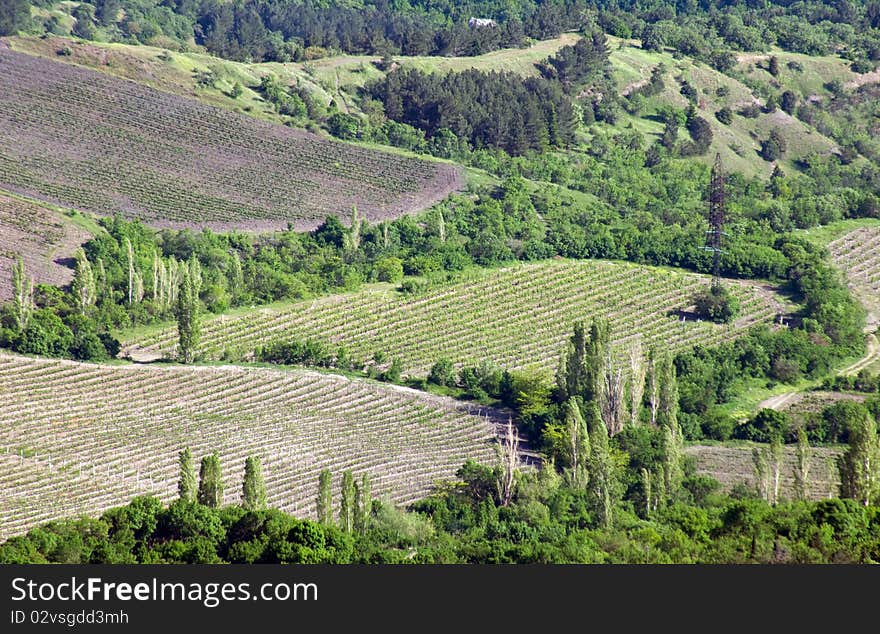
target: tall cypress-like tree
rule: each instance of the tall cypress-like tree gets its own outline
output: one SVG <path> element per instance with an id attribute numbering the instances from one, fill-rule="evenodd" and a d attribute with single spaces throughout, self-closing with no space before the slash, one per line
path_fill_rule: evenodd
<path id="1" fill-rule="evenodd" d="M 577 321 L 574 325 L 573 332 L 560 359 L 560 365 L 557 375 L 557 387 L 560 398 L 564 401 L 572 397 L 582 395 L 585 381 L 585 362 L 587 342 L 586 332 L 583 322 Z"/>
<path id="2" fill-rule="evenodd" d="M 216 451 L 211 455 L 202 458 L 199 477 L 198 502 L 208 507 L 217 508 L 221 506 L 223 501 L 223 485 L 220 461 Z"/>
<path id="3" fill-rule="evenodd" d="M 661 357 L 658 369 L 659 399 L 658 419 L 660 424 L 672 428 L 678 427 L 679 395 L 677 381 L 676 370 L 671 356 L 667 349 Z"/>
<path id="4" fill-rule="evenodd" d="M 809 487 L 809 477 L 811 465 L 812 452 L 805 429 L 801 425 L 798 429 L 797 437 L 796 460 L 793 470 L 794 488 L 796 499 L 803 501 L 807 499 Z"/>
<path id="5" fill-rule="evenodd" d="M 179 343 L 179 359 L 184 363 L 190 363 L 194 361 L 200 338 L 199 291 L 201 280 L 201 273 L 196 261 L 194 260 L 195 265 L 181 267 L 181 278 L 178 291 L 176 316 L 178 329 Z"/>
<path id="6" fill-rule="evenodd" d="M 178 486 L 179 498 L 184 501 L 191 502 L 196 500 L 198 485 L 194 467 L 193 458 L 190 450 L 187 446 L 183 451 L 179 452 L 179 470 L 180 472 Z"/>
<path id="7" fill-rule="evenodd" d="M 677 423 L 673 426 L 663 426 L 663 469 L 665 494 L 670 500 L 674 499 L 680 489 L 683 478 L 683 437 L 680 427 Z"/>
<path id="8" fill-rule="evenodd" d="M 372 507 L 371 483 L 369 474 L 364 473 L 359 484 L 355 485 L 355 507 L 356 511 L 355 522 L 355 529 L 360 535 L 365 535 L 369 529 Z"/>
<path id="9" fill-rule="evenodd" d="M 33 280 L 26 274 L 24 265 L 22 260 L 19 256 L 12 268 L 13 299 L 14 316 L 18 332 L 24 331 L 27 327 L 31 315 L 34 309 L 33 290 L 34 292 Z"/>
<path id="10" fill-rule="evenodd" d="M 880 444 L 875 420 L 866 412 L 850 425 L 848 449 L 838 460 L 838 467 L 841 481 L 840 490 L 841 497 L 853 499 L 866 506 L 875 500 L 880 490 Z"/>
<path id="11" fill-rule="evenodd" d="M 133 247 L 130 240 L 127 236 L 124 240 L 124 246 L 127 258 L 128 283 L 127 287 L 128 297 L 128 305 L 133 304 L 135 285 L 135 281 L 136 273 L 134 259 Z"/>
<path id="12" fill-rule="evenodd" d="M 245 292 L 243 272 L 241 260 L 237 251 L 233 251 L 231 257 L 228 278 L 228 283 L 232 305 L 239 305 Z"/>
<path id="13" fill-rule="evenodd" d="M 568 465 L 567 475 L 572 487 L 577 488 L 585 488 L 589 480 L 589 474 L 588 467 L 590 459 L 590 448 L 589 433 L 584 419 L 576 399 L 572 397 L 565 403 L 565 426 L 568 454 Z"/>
<path id="14" fill-rule="evenodd" d="M 630 362 L 627 393 L 629 397 L 630 424 L 634 425 L 639 422 L 640 415 L 644 393 L 646 373 L 645 361 L 642 349 L 641 341 L 637 339 L 630 349 L 629 362 Z"/>
<path id="15" fill-rule="evenodd" d="M 245 463 L 245 467 L 242 494 L 242 500 L 244 508 L 253 511 L 262 510 L 266 508 L 266 491 L 261 469 L 261 464 L 259 458 L 255 456 L 247 456 Z"/>
<path id="16" fill-rule="evenodd" d="M 75 257 L 75 271 L 71 286 L 71 291 L 79 311 L 84 317 L 90 307 L 94 305 L 96 300 L 96 287 L 92 267 L 83 249 L 79 248 L 76 252 Z"/>
<path id="17" fill-rule="evenodd" d="M 616 496 L 617 485 L 615 469 L 611 456 L 607 428 L 601 418 L 596 403 L 590 403 L 587 408 L 590 431 L 590 443 L 591 447 L 589 473 L 589 492 L 597 518 L 603 527 L 607 528 L 611 526 L 613 518 L 613 507 Z"/>
<path id="18" fill-rule="evenodd" d="M 589 339 L 586 345 L 584 361 L 584 372 L 582 397 L 585 402 L 598 400 L 603 390 L 603 383 L 605 379 L 607 361 L 610 349 L 610 328 L 607 320 L 594 319 L 591 324 Z"/>
<path id="19" fill-rule="evenodd" d="M 327 469 L 320 471 L 318 494 L 316 500 L 316 509 L 318 521 L 327 526 L 332 525 L 332 473 Z"/>
<path id="20" fill-rule="evenodd" d="M 344 532 L 351 533 L 354 529 L 355 505 L 355 487 L 353 475 L 349 469 L 343 472 L 339 513 L 339 526 Z"/>

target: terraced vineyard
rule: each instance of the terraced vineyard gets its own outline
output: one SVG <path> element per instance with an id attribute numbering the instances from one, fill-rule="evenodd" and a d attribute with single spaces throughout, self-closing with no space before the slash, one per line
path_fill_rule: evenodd
<path id="1" fill-rule="evenodd" d="M 556 260 L 473 274 L 475 278 L 414 297 L 403 296 L 387 284 L 355 293 L 213 318 L 202 323 L 203 353 L 209 358 L 220 358 L 226 350 L 246 355 L 257 346 L 273 340 L 313 338 L 346 346 L 353 359 L 369 359 L 377 350 L 402 360 L 405 371 L 423 375 L 438 358 L 445 356 L 458 363 L 476 363 L 485 358 L 511 370 L 538 362 L 553 370 L 574 322 L 602 316 L 611 319 L 614 341 L 622 346 L 639 336 L 645 344 L 660 343 L 679 349 L 699 343 L 710 344 L 727 339 L 757 323 L 773 323 L 778 313 L 787 309 L 767 290 L 754 285 L 731 284 L 743 305 L 743 316 L 731 325 L 719 325 L 690 318 L 683 321 L 676 311 L 688 309 L 693 291 L 709 282 L 705 276 L 630 264 L 601 261 L 574 261 Z M 122 353 L 137 356 L 172 355 L 176 344 L 176 329 L 172 327 L 129 339 Z"/>
<path id="2" fill-rule="evenodd" d="M 880 226 L 868 226 L 856 229 L 829 243 L 828 247 L 834 262 L 843 272 L 852 291 L 872 315 L 870 322 L 875 328 L 880 322 Z"/>
<path id="3" fill-rule="evenodd" d="M 49 209 L 0 192 L 0 303 L 12 298 L 11 279 L 12 267 L 18 257 L 22 258 L 26 271 L 38 283 L 65 285 L 72 279 L 73 269 L 61 263 L 73 256 L 76 248 L 91 237 L 87 232 L 64 220 L 60 215 Z"/>
<path id="4" fill-rule="evenodd" d="M 712 445 L 694 445 L 685 448 L 685 453 L 695 459 L 696 473 L 713 477 L 721 484 L 723 490 L 728 491 L 736 484 L 744 484 L 753 488 L 756 483 L 753 464 L 752 447 L 744 447 Z M 835 448 L 818 447 L 812 449 L 807 494 L 810 499 L 820 499 L 837 496 L 839 487 L 839 475 L 836 467 L 829 467 L 829 461 L 834 461 L 843 451 Z M 796 464 L 795 446 L 787 445 L 784 451 L 783 464 L 780 474 L 780 497 L 790 499 L 794 496 L 794 481 L 793 470 Z"/>
<path id="5" fill-rule="evenodd" d="M 353 204 L 372 221 L 427 207 L 461 185 L 461 174 L 452 166 L 358 147 L 238 114 L 86 69 L 0 48 L 0 163 L 0 187 L 101 214 L 117 213 L 162 227 L 207 226 L 217 229 L 285 228 L 290 222 L 300 229 L 313 228 L 329 214 L 349 215 Z"/>
<path id="6" fill-rule="evenodd" d="M 245 456 L 253 454 L 261 457 L 270 505 L 303 517 L 313 517 L 319 470 L 330 467 L 338 479 L 343 469 L 371 474 L 375 495 L 403 505 L 424 496 L 437 480 L 449 478 L 467 458 L 493 461 L 497 414 L 410 390 L 316 373 L 259 369 L 108 366 L 0 355 L 0 541 L 50 519 L 88 513 L 97 514 L 108 507 L 125 503 L 134 495 L 152 493 L 167 501 L 176 496 L 177 452 L 188 444 L 196 459 L 217 449 L 222 462 L 227 504 L 239 500 Z"/>

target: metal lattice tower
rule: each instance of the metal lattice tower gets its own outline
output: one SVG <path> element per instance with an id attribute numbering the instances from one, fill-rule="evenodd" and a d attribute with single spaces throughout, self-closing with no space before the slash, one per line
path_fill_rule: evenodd
<path id="1" fill-rule="evenodd" d="M 720 154 L 716 154 L 715 162 L 711 172 L 709 195 L 709 228 L 704 249 L 711 251 L 713 255 L 713 275 L 712 286 L 716 287 L 721 285 L 720 268 L 720 256 L 723 252 L 722 248 L 723 227 L 725 219 L 725 184 Z"/>

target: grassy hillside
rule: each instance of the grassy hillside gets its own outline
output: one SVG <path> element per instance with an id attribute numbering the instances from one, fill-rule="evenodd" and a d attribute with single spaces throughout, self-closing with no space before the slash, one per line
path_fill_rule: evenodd
<path id="1" fill-rule="evenodd" d="M 348 217 L 355 204 L 365 217 L 374 220 L 424 208 L 461 186 L 460 173 L 452 166 L 361 148 L 226 111 L 69 64 L 58 63 L 0 48 L 0 93 L 13 96 L 0 102 L 0 187 L 101 214 L 119 213 L 162 226 L 209 226 L 215 228 L 282 228 L 291 223 L 301 228 L 312 228 L 331 213 Z"/>
<path id="2" fill-rule="evenodd" d="M 247 356 L 255 347 L 276 340 L 314 338 L 335 346 L 342 343 L 355 360 L 368 361 L 378 350 L 388 358 L 401 358 L 405 372 L 424 375 L 434 362 L 444 356 L 457 363 L 477 364 L 484 358 L 510 370 L 537 363 L 554 371 L 564 342 L 570 335 L 574 321 L 606 316 L 612 323 L 614 341 L 622 347 L 639 337 L 647 344 L 665 344 L 677 349 L 699 343 L 707 344 L 731 337 L 756 323 L 772 323 L 778 312 L 787 310 L 772 293 L 756 284 L 732 285 L 743 304 L 743 315 L 732 325 L 719 325 L 690 318 L 684 322 L 677 311 L 689 309 L 694 290 L 709 283 L 708 277 L 671 270 L 603 261 L 571 261 L 560 260 L 475 272 L 469 279 L 413 297 L 403 295 L 389 285 L 377 285 L 356 293 L 215 317 L 202 323 L 202 349 L 207 358 L 218 358 L 227 353 Z M 124 354 L 171 354 L 176 344 L 176 330 L 172 327 L 128 337 Z"/>
<path id="3" fill-rule="evenodd" d="M 335 97 L 298 65 L 270 63 L 250 64 L 222 59 L 203 53 L 189 52 L 183 53 L 150 46 L 91 42 L 61 37 L 34 38 L 26 37 L 15 37 L 3 39 L 14 50 L 96 70 L 108 75 L 132 80 L 162 91 L 198 99 L 208 104 L 271 121 L 283 121 L 271 104 L 266 102 L 255 88 L 264 74 L 271 73 L 287 84 L 296 83 L 307 89 L 312 96 L 326 104 Z M 210 72 L 214 79 L 213 85 L 199 82 L 199 75 Z M 242 94 L 237 97 L 230 96 L 235 83 L 241 84 Z"/>
<path id="4" fill-rule="evenodd" d="M 0 540 L 51 519 L 98 512 L 127 502 L 134 495 L 151 493 L 167 501 L 177 496 L 177 452 L 189 445 L 196 459 L 216 450 L 221 458 L 227 503 L 239 500 L 245 457 L 260 456 L 270 505 L 303 517 L 313 517 L 319 471 L 331 468 L 337 486 L 343 470 L 370 474 L 375 495 L 403 505 L 426 495 L 437 480 L 448 479 L 467 458 L 492 462 L 496 420 L 489 412 L 407 389 L 316 373 L 257 369 L 108 366 L 0 355 Z"/>
<path id="5" fill-rule="evenodd" d="M 610 57 L 619 91 L 625 95 L 647 83 L 653 69 L 662 63 L 665 67 L 663 91 L 658 95 L 646 98 L 640 111 L 635 114 L 625 113 L 617 123 L 619 127 L 633 126 L 650 137 L 651 142 L 663 133 L 663 122 L 656 116 L 659 109 L 670 106 L 683 110 L 688 107 L 688 99 L 681 94 L 682 83 L 686 81 L 698 90 L 697 112 L 711 125 L 714 140 L 702 160 L 709 162 L 720 152 L 727 171 L 738 171 L 748 175 L 770 176 L 773 166 L 758 155 L 762 141 L 774 130 L 779 132 L 787 144 L 787 149 L 780 163 L 788 169 L 793 169 L 795 161 L 815 152 L 826 154 L 836 150 L 836 143 L 780 109 L 750 119 L 737 113 L 748 104 L 765 104 L 765 98 L 756 88 L 767 89 L 778 96 L 785 88 L 794 91 L 802 100 L 827 98 L 830 93 L 824 84 L 834 78 L 844 83 L 858 78 L 841 58 L 813 57 L 775 51 L 782 69 L 777 79 L 761 69 L 761 57 L 742 55 L 736 67 L 726 74 L 688 58 L 677 58 L 670 54 L 643 50 L 634 42 L 610 38 Z M 728 125 L 721 123 L 714 114 L 726 106 L 734 112 L 732 122 Z M 797 71 L 788 66 L 791 61 L 804 70 Z M 678 138 L 687 138 L 687 131 L 682 127 Z"/>
<path id="6" fill-rule="evenodd" d="M 64 285 L 72 280 L 73 270 L 69 265 L 77 247 L 89 239 L 90 234 L 67 217 L 52 209 L 0 191 L 0 301 L 6 301 L 12 298 L 11 277 L 12 267 L 19 256 L 22 260 L 26 271 L 37 283 Z"/>

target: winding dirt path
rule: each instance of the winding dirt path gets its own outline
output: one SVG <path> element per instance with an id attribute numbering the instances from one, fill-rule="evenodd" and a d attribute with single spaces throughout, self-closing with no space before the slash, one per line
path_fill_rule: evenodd
<path id="1" fill-rule="evenodd" d="M 880 359 L 880 343 L 877 338 L 876 334 L 871 333 L 867 337 L 867 351 L 865 356 L 855 363 L 840 371 L 839 375 L 847 376 L 856 374 L 862 369 Z"/>

